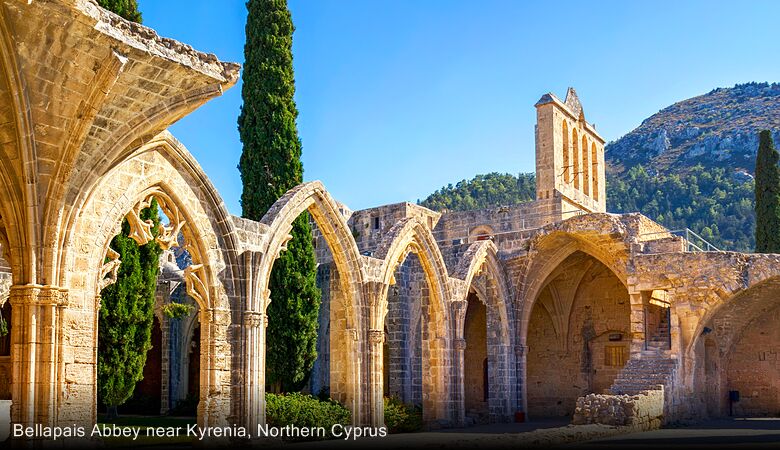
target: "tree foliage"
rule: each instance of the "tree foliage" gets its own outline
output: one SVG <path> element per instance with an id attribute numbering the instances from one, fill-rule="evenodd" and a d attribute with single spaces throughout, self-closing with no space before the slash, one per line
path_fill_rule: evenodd
<path id="1" fill-rule="evenodd" d="M 473 179 L 460 181 L 455 186 L 451 184 L 438 190 L 419 203 L 421 205 L 434 210 L 449 210 L 453 211 L 470 210 L 493 207 L 513 205 L 529 201 L 535 199 L 535 175 L 531 173 L 521 173 L 516 177 L 510 174 L 491 173 L 484 175 L 477 175 Z"/>
<path id="2" fill-rule="evenodd" d="M 239 165 L 243 186 L 241 201 L 244 217 L 259 221 L 272 204 L 288 190 L 302 182 L 301 143 L 298 136 L 296 122 L 298 113 L 293 97 L 295 92 L 292 59 L 292 40 L 294 28 L 286 0 L 248 0 L 247 5 L 248 11 L 242 93 L 243 104 L 238 122 L 243 151 Z M 316 358 L 317 323 L 320 300 L 320 293 L 316 285 L 316 265 L 308 214 L 304 214 L 294 222 L 289 248 L 275 263 L 271 274 L 270 287 L 272 300 L 268 309 L 269 325 L 267 332 L 267 381 L 270 385 L 285 391 L 295 390 L 304 383 Z"/>
<path id="3" fill-rule="evenodd" d="M 759 146 L 756 160 L 755 175 L 755 200 L 756 222 L 755 228 L 756 244 L 756 252 L 765 253 L 780 253 L 780 169 L 778 165 L 780 155 L 776 149 L 770 131 L 766 130 L 760 132 Z"/>
<path id="4" fill-rule="evenodd" d="M 117 14 L 125 19 L 135 22 L 140 23 L 142 22 L 142 16 L 138 9 L 137 0 L 98 0 L 98 4 L 102 7 Z"/>
<path id="5" fill-rule="evenodd" d="M 700 165 L 694 166 L 684 173 L 668 175 L 653 175 L 640 165 L 630 169 L 624 177 L 607 179 L 607 209 L 611 212 L 639 212 L 673 230 L 689 228 L 720 249 L 738 251 L 752 251 L 754 241 L 753 230 L 755 219 L 753 208 L 753 182 L 749 177 L 739 178 L 732 176 L 724 168 L 706 168 Z"/>
<path id="6" fill-rule="evenodd" d="M 99 319 L 98 348 L 98 395 L 104 405 L 113 408 L 124 403 L 132 396 L 136 383 L 142 379 L 147 352 L 151 347 L 151 338 L 156 284 L 159 271 L 159 258 L 162 252 L 155 240 L 141 246 L 129 237 L 130 227 L 126 219 L 122 225 L 122 232 L 111 240 L 111 248 L 118 252 L 121 263 L 118 271 L 117 282 L 102 289 Z M 153 200 L 150 207 L 143 210 L 141 216 L 142 220 L 152 220 L 155 235 L 160 221 L 157 202 Z"/>

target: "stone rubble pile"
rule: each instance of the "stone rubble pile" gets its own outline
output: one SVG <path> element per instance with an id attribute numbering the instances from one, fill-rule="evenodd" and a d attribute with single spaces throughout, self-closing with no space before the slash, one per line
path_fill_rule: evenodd
<path id="1" fill-rule="evenodd" d="M 576 425 L 593 424 L 600 424 L 618 426 L 629 426 L 637 430 L 647 430 L 660 428 L 664 412 L 664 391 L 660 389 L 647 391 L 634 395 L 589 394 L 583 397 L 578 398 L 572 424 Z"/>

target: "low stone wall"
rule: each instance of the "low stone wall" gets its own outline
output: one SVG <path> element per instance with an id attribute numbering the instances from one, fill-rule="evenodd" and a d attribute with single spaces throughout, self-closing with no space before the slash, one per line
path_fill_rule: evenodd
<path id="1" fill-rule="evenodd" d="M 661 428 L 664 412 L 664 390 L 650 390 L 637 395 L 625 395 L 591 394 L 578 398 L 572 424 L 576 425 L 593 424 L 601 424 L 617 426 L 628 426 L 638 430 L 647 430 Z"/>

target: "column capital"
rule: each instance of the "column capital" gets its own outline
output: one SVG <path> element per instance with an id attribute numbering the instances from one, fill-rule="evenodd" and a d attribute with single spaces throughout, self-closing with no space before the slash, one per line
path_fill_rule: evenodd
<path id="1" fill-rule="evenodd" d="M 351 339 L 354 341 L 358 341 L 359 339 L 359 334 L 356 328 L 346 328 L 344 331 L 346 335 L 347 339 Z"/>
<path id="2" fill-rule="evenodd" d="M 516 345 L 514 351 L 515 349 L 515 355 L 518 357 L 522 357 L 526 355 L 528 348 L 527 346 L 523 345 Z"/>
<path id="3" fill-rule="evenodd" d="M 250 327 L 258 327 L 262 324 L 266 326 L 268 322 L 268 318 L 267 314 L 261 312 L 253 311 L 243 311 L 243 322 L 245 326 Z"/>
<path id="4" fill-rule="evenodd" d="M 28 284 L 26 285 L 14 285 L 10 287 L 9 300 L 12 306 L 23 305 L 56 306 L 68 306 L 68 290 L 50 285 L 42 285 Z"/>
<path id="5" fill-rule="evenodd" d="M 373 330 L 369 330 L 369 341 L 374 344 L 379 343 L 383 343 L 384 341 L 384 332 L 385 331 L 381 330 L 371 329 Z"/>
<path id="6" fill-rule="evenodd" d="M 457 350 L 462 351 L 466 349 L 467 347 L 467 343 L 465 339 L 463 338 L 456 338 L 454 341 L 454 348 Z"/>

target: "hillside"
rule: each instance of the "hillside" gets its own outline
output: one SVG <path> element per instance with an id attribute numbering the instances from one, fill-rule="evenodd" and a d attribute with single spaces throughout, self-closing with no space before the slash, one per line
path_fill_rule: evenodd
<path id="1" fill-rule="evenodd" d="M 470 180 L 462 180 L 455 185 L 451 184 L 438 190 L 422 201 L 417 200 L 420 205 L 437 211 L 448 210 L 456 211 L 463 210 L 471 210 L 506 205 L 513 205 L 535 199 L 535 176 L 531 173 L 522 173 L 516 176 L 509 174 L 490 173 L 485 175 L 478 175 Z"/>
<path id="2" fill-rule="evenodd" d="M 678 102 L 662 110 L 643 121 L 641 125 L 605 148 L 608 172 L 612 175 L 626 173 L 630 168 L 640 164 L 662 174 L 681 173 L 696 165 L 707 167 L 721 167 L 737 174 L 752 174 L 758 143 L 758 132 L 763 129 L 771 129 L 777 142 L 780 138 L 780 83 L 748 83 L 736 85 L 732 88 L 717 88 L 706 94 Z"/>
<path id="3" fill-rule="evenodd" d="M 640 212 L 672 229 L 690 228 L 721 249 L 739 251 L 752 251 L 754 246 L 753 173 L 758 143 L 758 132 L 762 129 L 772 129 L 776 145 L 780 145 L 780 83 L 747 83 L 728 88 L 717 88 L 706 94 L 673 104 L 643 121 L 640 126 L 606 147 L 607 171 L 607 209 L 611 212 Z M 433 209 L 464 210 L 514 204 L 533 199 L 533 174 L 489 174 L 442 188 L 419 203 Z"/>

